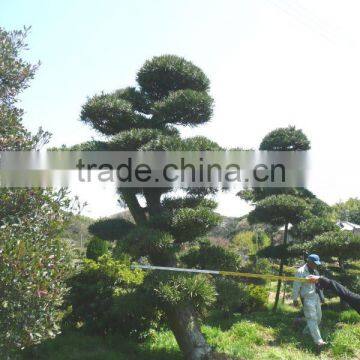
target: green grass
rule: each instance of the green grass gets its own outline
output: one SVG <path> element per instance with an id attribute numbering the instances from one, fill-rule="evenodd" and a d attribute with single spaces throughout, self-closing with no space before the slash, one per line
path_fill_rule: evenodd
<path id="1" fill-rule="evenodd" d="M 355 312 L 350 310 L 342 311 L 338 304 L 331 304 L 323 309 L 324 320 L 321 328 L 324 339 L 330 343 L 319 355 L 310 337 L 303 337 L 301 328 L 294 328 L 292 324 L 298 313 L 296 309 L 285 305 L 281 307 L 278 312 L 264 311 L 246 315 L 236 314 L 225 319 L 219 313 L 213 312 L 203 325 L 202 330 L 211 346 L 221 352 L 247 360 L 304 360 L 319 359 L 323 360 L 338 359 L 360 359 L 360 316 Z M 124 359 L 133 360 L 178 360 L 182 358 L 173 335 L 169 330 L 152 331 L 149 337 L 144 343 L 140 344 L 122 340 L 112 335 L 104 338 L 86 335 L 79 330 L 65 333 L 53 340 L 49 340 L 33 349 L 24 359 L 80 360 L 120 360 Z"/>

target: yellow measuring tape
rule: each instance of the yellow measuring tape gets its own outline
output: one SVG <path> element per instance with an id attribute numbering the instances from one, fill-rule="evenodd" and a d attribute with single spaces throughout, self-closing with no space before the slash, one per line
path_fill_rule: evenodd
<path id="1" fill-rule="evenodd" d="M 183 268 L 168 267 L 145 265 L 131 265 L 132 270 L 133 269 L 151 270 L 170 271 L 179 272 L 196 273 L 209 274 L 213 275 L 230 276 L 234 276 L 248 278 L 263 279 L 273 281 L 281 280 L 282 281 L 301 282 L 309 284 L 310 280 L 306 278 L 302 278 L 291 276 L 281 276 L 269 274 L 259 274 L 239 272 L 208 270 L 191 269 Z"/>

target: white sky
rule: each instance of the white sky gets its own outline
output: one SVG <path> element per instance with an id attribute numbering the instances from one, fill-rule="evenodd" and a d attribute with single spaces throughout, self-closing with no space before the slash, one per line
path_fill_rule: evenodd
<path id="1" fill-rule="evenodd" d="M 205 135 L 226 147 L 257 148 L 262 138 L 271 130 L 291 124 L 303 129 L 312 142 L 313 160 L 310 183 L 310 190 L 329 203 L 359 195 L 360 91 L 360 2 L 355 0 L 177 0 L 89 1 L 81 0 L 56 2 L 15 0 L 1 6 L 0 23 L 9 30 L 24 25 L 32 25 L 32 32 L 29 40 L 31 60 L 39 59 L 43 62 L 32 85 L 24 94 L 22 106 L 26 109 L 25 125 L 33 130 L 41 125 L 54 134 L 51 145 L 74 144 L 99 136 L 78 121 L 81 106 L 87 97 L 103 90 L 108 91 L 134 84 L 136 71 L 145 60 L 155 55 L 170 53 L 186 57 L 204 70 L 211 80 L 211 91 L 215 101 L 215 114 L 210 124 L 193 129 L 183 129 L 184 136 Z M 113 189 L 103 185 L 73 189 L 81 199 L 89 203 L 85 214 L 93 217 L 109 215 L 119 211 Z M 248 210 L 247 205 L 232 194 L 219 195 L 219 211 L 224 215 L 239 216 Z"/>

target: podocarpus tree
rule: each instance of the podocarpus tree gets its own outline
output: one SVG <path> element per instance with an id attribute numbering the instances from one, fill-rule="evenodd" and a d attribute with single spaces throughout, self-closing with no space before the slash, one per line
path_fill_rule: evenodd
<path id="1" fill-rule="evenodd" d="M 280 187 L 270 187 L 264 188 L 256 187 L 258 188 L 246 189 L 239 194 L 242 199 L 252 202 L 256 207 L 259 203 L 262 207 L 264 201 L 269 197 L 273 197 L 272 200 L 277 206 L 278 212 L 285 205 L 283 209 L 290 205 L 290 198 L 294 201 L 294 207 L 296 207 L 299 201 L 304 200 L 309 210 L 296 219 L 299 224 L 289 221 L 299 233 L 304 233 L 305 229 L 309 230 L 308 234 L 302 234 L 312 237 L 321 232 L 322 228 L 327 229 L 332 228 L 327 221 L 323 220 L 328 214 L 331 209 L 308 190 L 304 188 Z M 266 151 L 305 151 L 310 149 L 310 142 L 304 133 L 300 129 L 290 126 L 288 127 L 275 129 L 265 136 L 260 145 L 259 150 Z M 259 255 L 280 260 L 280 272 L 282 273 L 285 259 L 289 256 L 287 249 L 287 243 L 288 227 L 285 226 L 284 239 L 283 244 L 279 245 L 273 244 L 269 247 L 263 249 Z M 269 212 L 268 223 L 276 225 L 276 220 L 277 214 Z M 281 282 L 278 282 L 278 285 L 274 309 L 276 309 L 280 292 Z M 285 195 L 289 196 L 287 205 L 275 202 L 286 199 Z M 313 228 L 309 229 L 308 222 L 313 223 Z M 280 225 L 286 225 L 284 221 L 280 221 Z M 320 225 L 323 221 L 327 223 L 321 227 Z M 275 195 L 282 195 L 278 200 Z M 316 229 L 314 225 L 319 225 Z M 310 234 L 311 230 L 314 234 Z"/>
<path id="2" fill-rule="evenodd" d="M 155 57 L 146 62 L 137 74 L 138 87 L 129 87 L 106 94 L 97 95 L 90 98 L 82 108 L 81 119 L 104 135 L 110 136 L 106 142 L 94 141 L 76 146 L 75 149 L 92 150 L 158 150 L 165 151 L 178 150 L 188 151 L 221 149 L 217 144 L 203 137 L 182 139 L 174 125 L 194 126 L 208 122 L 211 116 L 213 101 L 209 94 L 209 80 L 200 68 L 180 57 L 169 55 Z M 186 196 L 181 198 L 172 197 L 167 188 L 121 188 L 117 191 L 134 219 L 134 223 L 121 219 L 104 219 L 92 226 L 92 233 L 107 240 L 117 240 L 116 253 L 126 252 L 137 258 L 146 256 L 153 265 L 179 266 L 178 252 L 183 244 L 194 242 L 218 222 L 219 218 L 213 211 L 217 204 L 204 197 L 212 191 L 205 189 L 184 189 Z M 165 314 L 169 326 L 172 330 L 186 359 L 212 358 L 212 352 L 199 329 L 198 316 L 205 308 L 215 300 L 215 290 L 206 277 L 155 273 L 145 278 L 144 286 Z M 145 200 L 146 206 L 141 206 L 139 200 L 140 196 Z"/>
<path id="3" fill-rule="evenodd" d="M 301 221 L 306 215 L 309 210 L 307 202 L 301 198 L 291 195 L 282 194 L 278 195 L 271 195 L 260 201 L 256 205 L 255 209 L 247 216 L 250 223 L 266 223 L 277 226 L 284 226 L 284 231 L 283 246 L 287 247 L 288 233 L 288 228 L 289 224 L 295 224 Z M 275 300 L 274 309 L 276 309 L 278 304 L 281 287 L 281 280 L 278 280 L 277 290 Z M 283 256 L 280 261 L 279 271 L 279 275 L 283 276 L 284 260 Z"/>

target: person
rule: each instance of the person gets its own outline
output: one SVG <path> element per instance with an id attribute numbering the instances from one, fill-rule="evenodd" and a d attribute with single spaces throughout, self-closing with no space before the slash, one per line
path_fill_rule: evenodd
<path id="1" fill-rule="evenodd" d="M 307 278 L 312 282 L 316 284 L 319 284 L 322 289 L 329 289 L 336 293 L 342 300 L 346 302 L 354 309 L 360 314 L 360 295 L 352 292 L 344 286 L 336 281 L 323 276 L 311 275 Z"/>
<path id="2" fill-rule="evenodd" d="M 295 281 L 293 287 L 293 303 L 295 307 L 299 305 L 298 297 L 300 296 L 303 306 L 303 311 L 305 316 L 306 324 L 303 333 L 304 334 L 310 333 L 316 345 L 322 347 L 327 343 L 322 339 L 319 327 L 322 316 L 320 296 L 323 296 L 321 290 L 317 289 L 315 282 L 299 282 Z M 307 257 L 307 262 L 298 269 L 295 276 L 299 278 L 307 278 L 311 275 L 320 276 L 316 268 L 321 264 L 320 257 L 316 254 L 312 254 Z"/>

